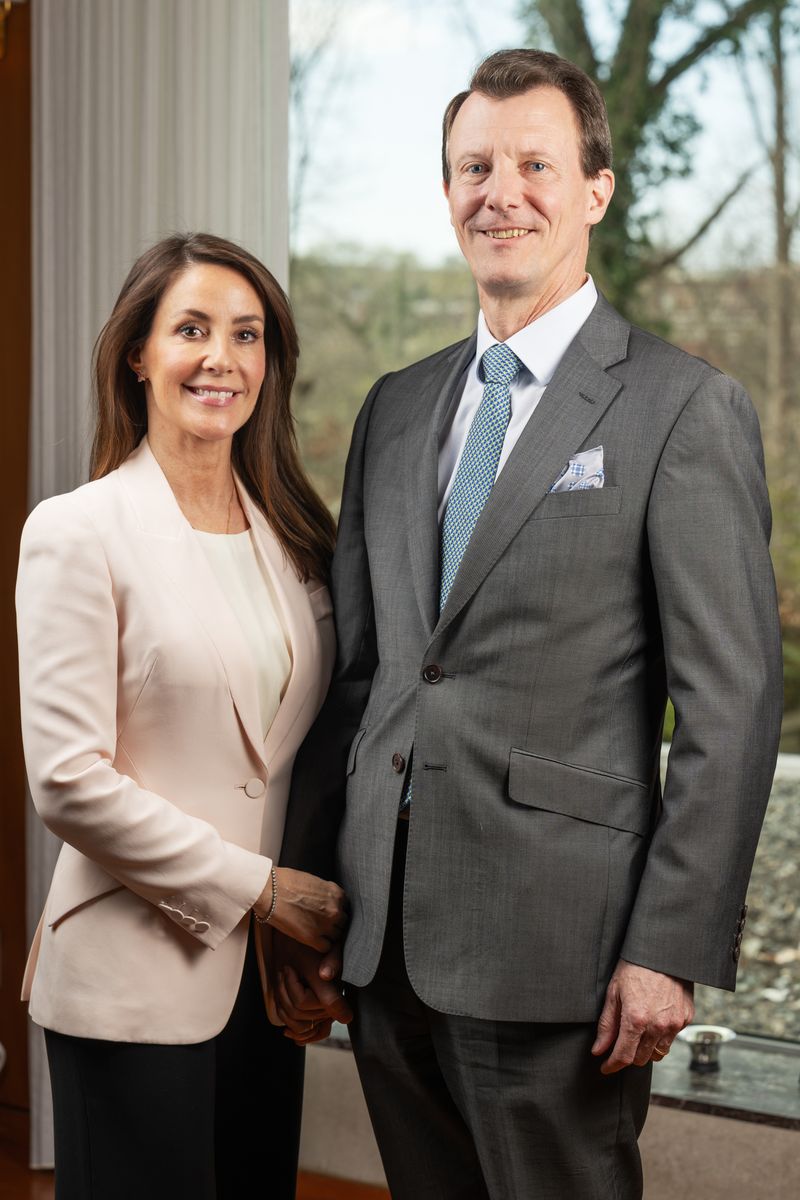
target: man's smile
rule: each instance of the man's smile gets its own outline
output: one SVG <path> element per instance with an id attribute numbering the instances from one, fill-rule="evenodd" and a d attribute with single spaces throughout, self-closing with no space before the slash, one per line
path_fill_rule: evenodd
<path id="1" fill-rule="evenodd" d="M 509 228 L 507 229 L 493 229 L 479 231 L 487 236 L 494 239 L 504 239 L 524 237 L 532 230 L 525 228 Z"/>

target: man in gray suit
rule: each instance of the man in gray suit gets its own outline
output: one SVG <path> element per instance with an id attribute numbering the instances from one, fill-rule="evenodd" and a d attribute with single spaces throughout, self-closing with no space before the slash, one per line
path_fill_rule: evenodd
<path id="1" fill-rule="evenodd" d="M 590 234 L 612 199 L 611 147 L 603 98 L 586 74 L 553 54 L 518 49 L 490 56 L 448 108 L 444 126 L 444 186 L 457 239 L 476 281 L 482 311 L 473 337 L 375 383 L 357 421 L 348 463 L 332 582 L 340 655 L 329 698 L 297 761 L 282 861 L 341 881 L 353 907 L 342 972 L 354 1010 L 353 1045 L 393 1198 L 621 1200 L 642 1195 L 637 1139 L 646 1113 L 651 1067 L 693 1015 L 692 981 L 733 989 L 746 910 L 745 893 L 775 763 L 781 708 L 780 638 L 768 545 L 770 518 L 757 420 L 744 389 L 711 366 L 630 325 L 600 297 L 585 270 Z M 297 965 L 281 995 L 291 1025 L 308 1005 L 309 1040 L 327 1028 L 321 1003 L 330 962 Z M 676 723 L 663 798 L 658 778 L 666 695 L 675 703 Z"/>

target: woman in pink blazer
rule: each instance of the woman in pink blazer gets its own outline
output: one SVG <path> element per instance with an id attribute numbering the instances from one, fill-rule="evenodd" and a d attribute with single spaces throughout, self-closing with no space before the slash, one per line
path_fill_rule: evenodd
<path id="1" fill-rule="evenodd" d="M 263 990 L 266 924 L 314 948 L 326 949 L 342 935 L 345 899 L 336 885 L 277 866 L 293 758 L 325 695 L 335 652 L 327 573 L 333 540 L 333 522 L 299 466 L 289 404 L 298 347 L 288 302 L 269 271 L 240 247 L 208 235 L 185 235 L 163 240 L 136 261 L 94 351 L 97 418 L 90 483 L 38 505 L 23 532 L 17 596 L 23 733 L 31 792 L 40 817 L 64 842 L 23 985 L 33 1019 L 45 1028 L 54 1091 L 58 1200 L 167 1200 L 294 1196 L 302 1080 L 302 1051 L 266 1018 Z"/>

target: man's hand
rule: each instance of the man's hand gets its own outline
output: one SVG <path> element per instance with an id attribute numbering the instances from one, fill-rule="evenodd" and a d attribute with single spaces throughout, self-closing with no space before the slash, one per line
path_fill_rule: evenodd
<path id="1" fill-rule="evenodd" d="M 605 1003 L 599 1019 L 597 1037 L 592 1049 L 594 1056 L 604 1055 L 613 1045 L 613 1050 L 601 1067 L 601 1073 L 610 1074 L 630 1065 L 642 1066 L 651 1061 L 659 1061 L 666 1055 L 677 1033 L 692 1021 L 694 1014 L 693 983 L 689 982 L 620 960 L 608 986 Z"/>
<path id="2" fill-rule="evenodd" d="M 306 1044 L 323 1039 L 329 1035 L 333 1019 L 348 1024 L 353 1018 L 352 1010 L 342 995 L 339 984 L 335 982 L 341 970 L 341 948 L 336 946 L 324 956 L 274 930 L 270 968 L 273 996 L 279 1018 L 286 1024 L 286 1034 L 299 1044 Z"/>

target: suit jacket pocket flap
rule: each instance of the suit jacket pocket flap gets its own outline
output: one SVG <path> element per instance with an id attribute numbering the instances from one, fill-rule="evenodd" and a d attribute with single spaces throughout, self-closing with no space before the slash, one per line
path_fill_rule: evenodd
<path id="1" fill-rule="evenodd" d="M 558 493 L 548 493 L 537 506 L 533 514 L 534 519 L 545 519 L 561 517 L 596 516 L 616 515 L 620 511 L 622 496 L 622 487 L 591 488 Z"/>
<path id="2" fill-rule="evenodd" d="M 632 779 L 565 763 L 513 748 L 510 753 L 509 776 L 509 794 L 512 800 L 528 807 L 553 812 L 584 821 L 630 832 L 643 836 L 649 831 L 652 812 L 652 799 L 649 785 Z"/>

